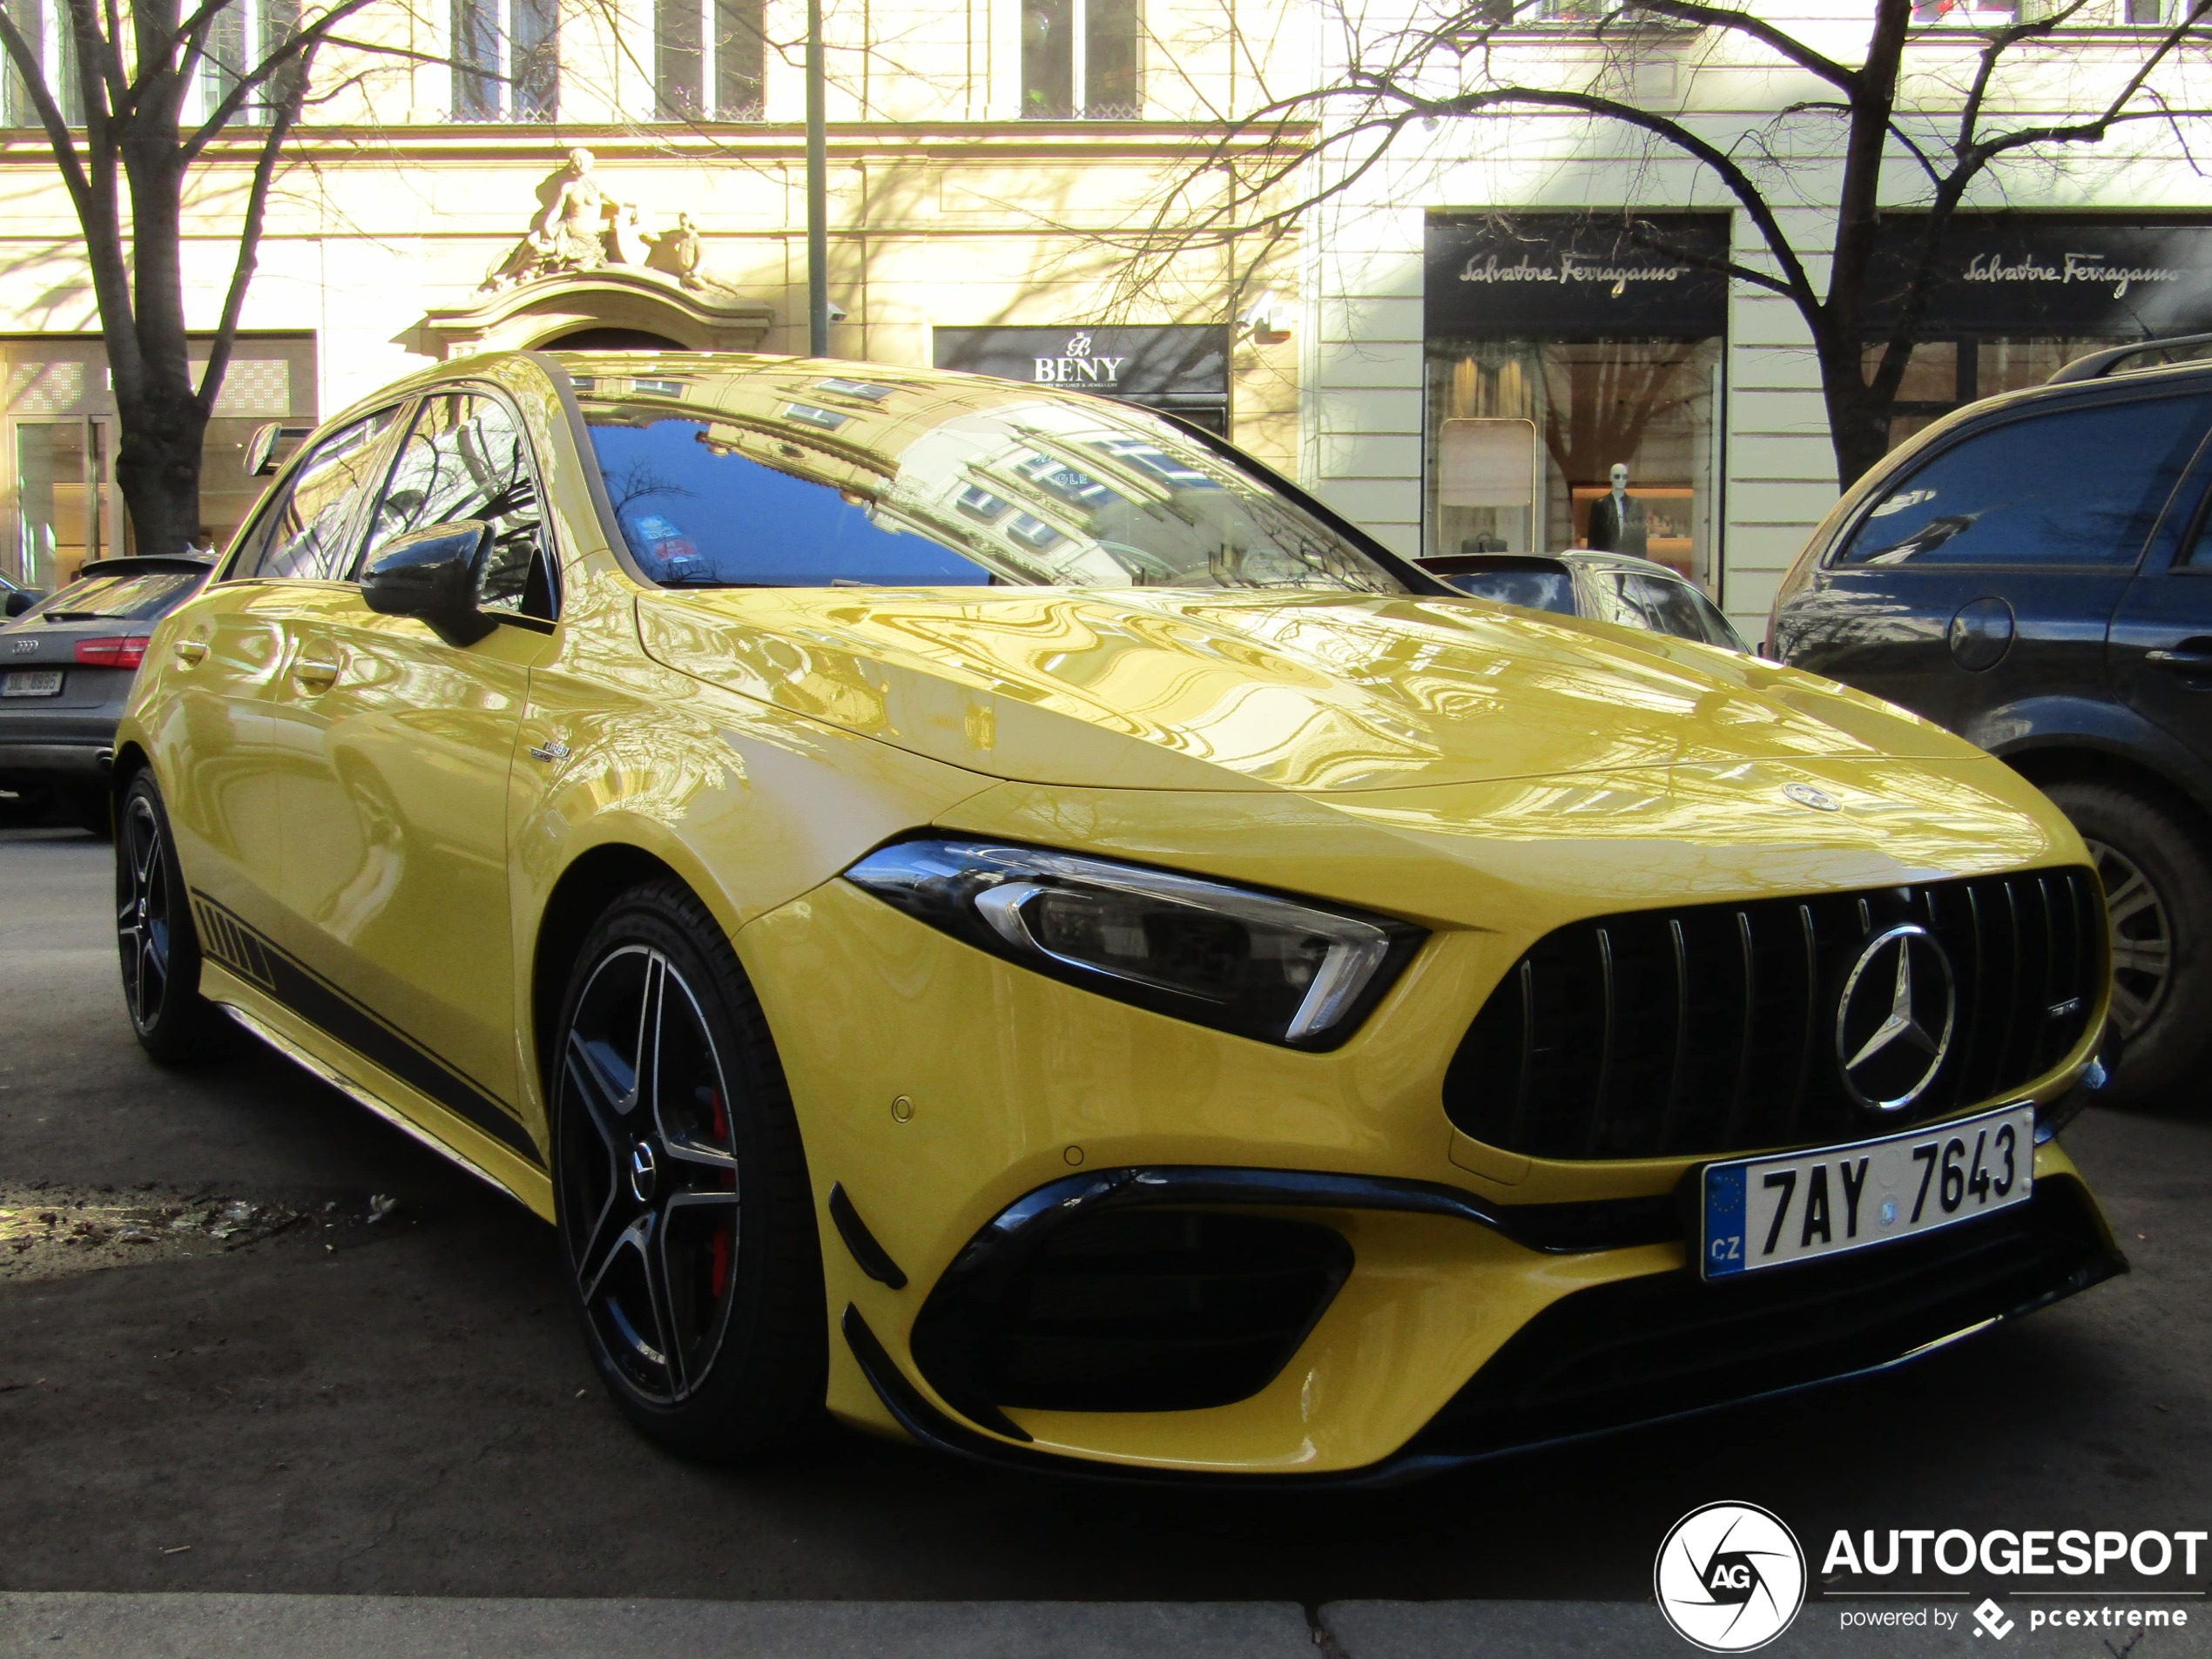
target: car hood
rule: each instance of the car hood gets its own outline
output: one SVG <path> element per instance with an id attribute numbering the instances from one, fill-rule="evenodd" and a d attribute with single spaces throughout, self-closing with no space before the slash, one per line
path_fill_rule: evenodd
<path id="1" fill-rule="evenodd" d="M 1751 658 L 1608 624 L 1534 616 L 1472 599 L 1149 590 L 993 589 L 957 590 L 758 590 L 641 595 L 637 611 L 642 645 L 654 660 L 700 679 L 961 767 L 1014 781 L 1143 788 L 1372 791 L 1657 767 L 1956 758 L 1978 752 L 1928 723 L 1845 688 Z"/>

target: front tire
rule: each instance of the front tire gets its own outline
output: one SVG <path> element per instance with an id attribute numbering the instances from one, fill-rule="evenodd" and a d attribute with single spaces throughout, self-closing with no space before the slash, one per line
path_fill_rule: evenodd
<path id="1" fill-rule="evenodd" d="M 651 1439 L 690 1456 L 716 1460 L 760 1455 L 786 1447 L 820 1420 L 827 1381 L 827 1343 L 819 1240 L 803 1148 L 784 1078 L 757 1000 L 723 931 L 689 889 L 672 880 L 645 884 L 618 898 L 589 933 L 573 970 L 545 1067 L 551 1093 L 556 1208 L 573 1303 L 604 1383 L 631 1421 Z"/>
<path id="2" fill-rule="evenodd" d="M 2128 791 L 2101 783 L 2070 781 L 2054 784 L 2047 792 L 2083 835 L 2104 886 L 2114 964 L 2112 1019 L 2125 1044 L 2112 1099 L 2134 1102 L 2161 1093 L 2192 1072 L 2212 1043 L 2212 868 L 2187 829 L 2166 806 Z"/>
<path id="3" fill-rule="evenodd" d="M 152 771 L 143 769 L 131 779 L 118 806 L 114 840 L 118 941 L 125 998 L 136 1036 L 157 1062 L 172 1066 L 203 1057 L 213 1049 L 225 1025 L 219 1010 L 200 995 L 201 953 L 169 822 Z"/>

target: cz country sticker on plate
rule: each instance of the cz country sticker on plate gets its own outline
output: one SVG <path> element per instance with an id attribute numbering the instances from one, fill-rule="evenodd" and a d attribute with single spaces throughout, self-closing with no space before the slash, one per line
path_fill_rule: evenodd
<path id="1" fill-rule="evenodd" d="M 1702 1272 L 1708 1279 L 1822 1257 L 1936 1230 L 2026 1202 L 2032 1194 L 2035 1109 L 2025 1103 L 1975 1117 L 1929 1125 L 1911 1132 L 1851 1145 L 1710 1164 L 1703 1174 Z"/>

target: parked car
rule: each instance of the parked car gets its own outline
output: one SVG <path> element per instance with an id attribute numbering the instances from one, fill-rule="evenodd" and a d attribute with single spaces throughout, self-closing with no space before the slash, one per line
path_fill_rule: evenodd
<path id="1" fill-rule="evenodd" d="M 44 591 L 0 573 L 0 621 L 18 617 L 45 596 Z"/>
<path id="2" fill-rule="evenodd" d="M 1220 440 L 1082 393 L 940 372 L 739 356 L 509 354 L 441 365 L 359 404 L 309 438 L 204 591 L 158 624 L 118 741 L 118 932 L 130 1020 L 151 1054 L 178 1058 L 226 1015 L 513 1194 L 556 1226 L 583 1339 L 615 1402 L 648 1435 L 700 1455 L 761 1451 L 823 1413 L 985 1460 L 1143 1477 L 1374 1480 L 1885 1365 L 2087 1285 L 2124 1265 L 2054 1133 L 2098 1069 L 2107 977 L 2086 852 L 2064 818 L 2006 766 L 1926 725 L 1773 664 L 1469 605 Z M 2028 940 L 1989 931 L 2023 907 L 2042 921 Z"/>
<path id="3" fill-rule="evenodd" d="M 0 788 L 24 799 L 52 799 L 62 816 L 97 830 L 109 823 L 108 773 L 118 720 L 155 623 L 198 591 L 213 566 L 211 559 L 183 556 L 126 556 L 89 563 L 78 578 L 0 625 Z"/>
<path id="4" fill-rule="evenodd" d="M 1417 562 L 1450 587 L 1483 598 L 1564 615 L 1595 618 L 1750 654 L 1750 647 L 1700 589 L 1669 566 L 1635 556 L 1577 550 L 1544 555 L 1462 554 L 1430 556 Z"/>
<path id="5" fill-rule="evenodd" d="M 2127 1044 L 2116 1096 L 2143 1097 L 2197 1074 L 2212 1042 L 2212 550 L 2204 529 L 2212 489 L 2212 363 L 2165 361 L 2185 341 L 2102 352 L 2067 366 L 2048 384 L 1968 406 L 1902 447 L 1852 488 L 1815 533 L 1784 583 L 1769 624 L 1771 649 L 1782 660 L 1870 691 L 1946 726 L 2008 761 L 2064 809 L 2086 839 L 2102 879 L 2112 937 L 2114 1021 Z"/>

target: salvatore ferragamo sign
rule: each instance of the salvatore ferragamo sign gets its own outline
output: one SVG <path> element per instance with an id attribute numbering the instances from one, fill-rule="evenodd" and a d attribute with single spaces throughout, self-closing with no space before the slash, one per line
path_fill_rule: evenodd
<path id="1" fill-rule="evenodd" d="M 1726 279 L 1697 260 L 1726 254 L 1729 221 L 1724 214 L 1639 214 L 1632 226 L 1613 214 L 1431 215 L 1427 227 L 1426 309 L 1428 333 L 1433 335 L 1619 333 L 1700 336 L 1721 332 L 1725 322 Z"/>
<path id="2" fill-rule="evenodd" d="M 2212 219 L 2149 215 L 2140 219 L 2021 213 L 1958 215 L 1946 229 L 1922 332 L 2127 338 L 2212 330 Z M 1925 220 L 1899 214 L 1886 219 L 1870 282 L 1870 320 L 1879 327 L 1895 314 L 1925 233 Z"/>

